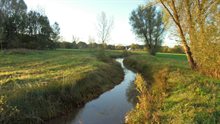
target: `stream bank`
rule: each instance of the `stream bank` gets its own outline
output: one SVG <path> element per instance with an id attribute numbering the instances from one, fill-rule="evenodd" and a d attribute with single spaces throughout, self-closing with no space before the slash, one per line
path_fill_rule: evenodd
<path id="1" fill-rule="evenodd" d="M 133 104 L 129 101 L 128 90 L 131 85 L 135 79 L 136 75 L 137 74 L 133 72 L 125 67 L 124 68 L 123 59 L 116 59 L 121 65 L 124 71 L 124 79 L 121 83 L 117 85 L 112 89 L 104 93 L 97 98 L 85 104 L 85 106 L 77 111 L 76 113 L 71 115 L 67 117 L 59 118 L 51 121 L 50 124 L 82 124 L 80 123 L 87 124 L 104 124 L 102 123 L 109 124 L 115 124 L 124 123 L 124 118 L 127 112 L 131 110 L 133 108 Z"/>

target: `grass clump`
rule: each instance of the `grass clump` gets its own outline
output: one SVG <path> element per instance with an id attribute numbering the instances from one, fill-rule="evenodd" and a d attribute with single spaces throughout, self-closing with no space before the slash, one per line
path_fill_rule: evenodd
<path id="1" fill-rule="evenodd" d="M 103 92 L 111 88 L 120 82 L 123 78 L 123 71 L 118 63 L 112 60 L 107 62 L 101 61 L 96 57 L 96 52 L 92 52 L 88 50 L 55 50 L 53 51 L 35 51 L 25 54 L 8 54 L 0 53 L 1 60 L 0 61 L 0 88 L 1 104 L 0 102 L 1 116 L 0 123 L 42 123 L 50 119 L 67 113 L 81 106 L 88 101 L 96 97 Z M 116 54 L 121 54 L 121 52 L 120 51 L 113 53 Z M 108 55 L 112 54 L 108 50 Z M 9 113 L 12 116 L 8 116 Z"/>
<path id="2" fill-rule="evenodd" d="M 146 54 L 140 53 L 136 53 L 135 55 L 128 57 L 125 61 L 125 65 L 141 73 L 143 78 L 143 81 L 137 80 L 135 81 L 146 85 L 140 85 L 145 88 L 148 91 L 140 92 L 139 101 L 135 108 L 130 112 L 128 114 L 127 119 L 127 123 L 174 123 L 178 123 L 182 124 L 187 123 L 198 123 L 215 124 L 220 123 L 220 85 L 220 80 L 208 77 L 200 73 L 191 70 L 188 66 L 187 61 L 184 55 L 170 54 L 158 54 L 154 57 Z M 137 89 L 140 89 L 140 86 L 136 85 Z"/>
<path id="3" fill-rule="evenodd" d="M 146 121 L 147 120 L 152 123 L 157 123 L 157 121 L 149 121 L 152 120 L 156 120 L 157 116 L 154 108 L 157 106 L 152 106 L 155 101 L 153 98 L 153 97 L 149 91 L 146 86 L 147 84 L 144 80 L 142 76 L 139 74 L 137 74 L 135 82 L 136 88 L 139 93 L 138 100 L 138 102 L 133 110 L 128 113 L 127 114 L 125 122 L 128 123 L 136 124 L 141 123 L 145 123 Z"/>

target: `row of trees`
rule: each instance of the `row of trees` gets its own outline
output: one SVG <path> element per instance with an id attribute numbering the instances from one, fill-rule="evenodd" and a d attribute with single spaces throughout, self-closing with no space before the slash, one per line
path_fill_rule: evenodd
<path id="1" fill-rule="evenodd" d="M 166 53 L 184 53 L 184 51 L 182 47 L 183 46 L 177 45 L 175 45 L 175 46 L 171 48 L 172 47 L 165 46 L 161 46 L 159 50 L 159 52 Z"/>
<path id="2" fill-rule="evenodd" d="M 157 52 L 168 53 L 184 53 L 184 51 L 180 45 L 175 45 L 174 47 L 164 46 L 158 46 L 157 48 Z M 132 44 L 126 47 L 128 48 L 128 49 L 133 51 L 137 50 L 138 51 L 139 50 L 144 51 L 142 50 L 147 50 L 149 49 L 145 46 L 147 45 Z"/>
<path id="3" fill-rule="evenodd" d="M 57 47 L 55 46 L 55 42 L 59 39 L 59 30 L 60 30 L 59 26 L 56 22 L 51 26 L 48 18 L 43 12 L 31 11 L 27 12 L 27 6 L 23 0 L 1 0 L 0 3 L 0 37 L 1 47 L 2 49 L 17 48 L 41 49 L 53 48 Z"/>
<path id="4" fill-rule="evenodd" d="M 220 0 L 152 0 L 152 2 L 148 2 L 148 4 L 144 6 L 140 6 L 132 12 L 130 19 L 131 24 L 135 33 L 142 39 L 143 39 L 151 55 L 154 55 L 157 50 L 161 44 L 161 40 L 164 29 L 169 23 L 169 27 L 176 30 L 178 38 L 181 42 L 182 47 L 187 57 L 189 64 L 192 69 L 196 69 L 216 77 L 220 77 L 220 36 L 219 38 L 220 30 L 219 26 L 220 22 L 220 11 L 219 7 L 220 3 Z M 152 5 L 160 5 L 160 9 L 154 8 L 156 7 Z"/>
<path id="5" fill-rule="evenodd" d="M 76 41 L 70 42 L 64 41 L 62 42 L 57 42 L 56 44 L 57 48 L 72 49 L 102 49 L 104 46 L 104 49 L 113 50 L 129 50 L 134 51 L 138 50 L 137 51 L 141 50 L 142 51 L 148 49 L 144 46 L 146 45 L 132 44 L 127 46 L 121 45 L 109 45 L 101 43 L 100 44 L 93 42 L 87 44 L 86 42 L 80 41 L 76 43 Z M 184 52 L 181 46 L 179 45 L 177 45 L 173 47 L 164 46 L 160 46 L 158 49 L 158 52 L 169 53 L 184 53 Z"/>
<path id="6" fill-rule="evenodd" d="M 74 40 L 71 44 L 71 42 L 64 41 L 62 42 L 57 42 L 56 44 L 57 48 L 61 48 L 72 49 L 88 49 L 86 48 L 93 49 L 101 49 L 105 48 L 103 49 L 114 50 L 124 50 L 128 48 L 129 48 L 129 46 L 125 47 L 127 46 L 119 45 L 107 45 L 105 42 L 104 44 L 102 43 L 99 44 L 94 42 L 88 44 L 82 41 L 77 42 L 77 44 Z"/>

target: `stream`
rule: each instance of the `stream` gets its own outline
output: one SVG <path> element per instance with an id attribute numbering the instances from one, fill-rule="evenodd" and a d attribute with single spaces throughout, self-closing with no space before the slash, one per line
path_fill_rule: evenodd
<path id="1" fill-rule="evenodd" d="M 68 119 L 65 118 L 52 121 L 52 123 L 61 124 L 120 124 L 124 123 L 125 114 L 133 108 L 133 104 L 128 100 L 128 96 L 127 91 L 128 90 L 130 85 L 134 82 L 136 75 L 133 71 L 129 70 L 124 66 L 123 62 L 124 58 L 119 58 L 115 60 L 120 63 L 124 71 L 124 79 L 121 83 L 117 85 L 112 89 L 108 91 L 105 92 L 97 98 L 85 104 L 85 106 L 81 108 L 73 115 L 68 117 Z"/>

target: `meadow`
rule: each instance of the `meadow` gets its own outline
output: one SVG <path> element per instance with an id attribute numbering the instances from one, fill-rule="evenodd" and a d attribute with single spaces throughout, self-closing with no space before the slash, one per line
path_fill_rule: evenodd
<path id="1" fill-rule="evenodd" d="M 189 123 L 194 123 L 215 124 L 220 123 L 220 80 L 210 77 L 206 76 L 201 73 L 191 70 L 187 62 L 186 56 L 183 54 L 173 54 L 159 53 L 155 56 L 151 56 L 146 53 L 142 52 L 135 52 L 137 53 L 125 59 L 125 65 L 139 73 L 137 77 L 135 82 L 137 91 L 139 92 L 138 97 L 138 102 L 135 108 L 127 114 L 126 121 L 128 123 L 134 124 L 135 123 L 176 123 L 180 124 Z"/>
<path id="2" fill-rule="evenodd" d="M 0 123 L 41 123 L 47 120 L 67 113 L 83 105 L 90 100 L 98 96 L 103 92 L 111 88 L 123 80 L 123 71 L 120 66 L 112 57 L 118 57 L 122 56 L 122 51 L 106 51 L 106 55 L 105 59 L 99 59 L 97 51 L 89 50 L 72 50 L 60 49 L 58 50 L 41 51 L 25 50 L 14 50 L 0 53 Z"/>
<path id="3" fill-rule="evenodd" d="M 12 50 L 0 53 L 0 123 L 43 123 L 50 119 L 55 118 L 73 111 L 82 106 L 87 102 L 97 97 L 102 93 L 118 84 L 123 78 L 123 71 L 118 63 L 115 62 L 113 58 L 126 56 L 129 53 L 121 51 L 105 51 L 106 57 L 100 57 L 100 52 L 95 50 L 75 50 L 60 49 L 56 50 L 47 50 L 43 51 L 31 50 Z M 138 102 L 133 110 L 127 113 L 126 122 L 129 123 L 215 123 L 220 123 L 220 80 L 206 76 L 196 71 L 191 70 L 187 62 L 185 54 L 175 54 L 159 53 L 155 56 L 150 56 L 144 51 L 134 51 L 123 61 L 127 67 L 139 73 L 135 82 L 138 93 Z"/>

